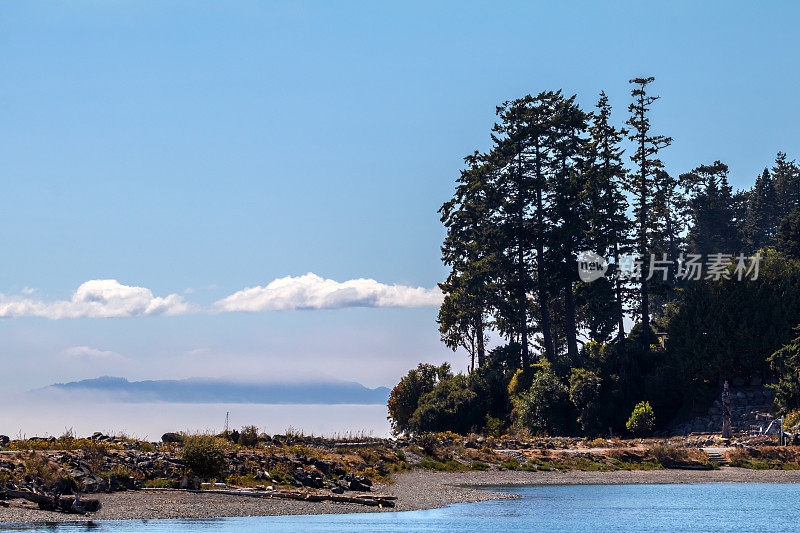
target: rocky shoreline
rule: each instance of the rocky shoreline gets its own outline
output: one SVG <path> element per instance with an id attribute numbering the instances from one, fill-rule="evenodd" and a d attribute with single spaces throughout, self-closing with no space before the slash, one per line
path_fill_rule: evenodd
<path id="1" fill-rule="evenodd" d="M 729 440 L 710 435 L 665 439 L 600 439 L 483 437 L 477 435 L 427 434 L 412 438 L 348 441 L 291 435 L 259 435 L 254 431 L 216 436 L 165 434 L 160 442 L 144 442 L 99 434 L 79 440 L 71 436 L 6 441 L 0 453 L 0 522 L 182 518 L 401 511 L 427 509 L 455 503 L 514 496 L 477 487 L 529 484 L 593 484 L 739 482 L 800 482 L 800 447 L 778 446 L 768 437 Z M 91 512 L 53 503 L 77 501 L 72 494 L 78 494 L 82 502 L 98 499 L 102 508 Z"/>
<path id="2" fill-rule="evenodd" d="M 697 471 L 669 470 L 594 472 L 548 472 L 508 471 L 436 472 L 420 470 L 399 474 L 393 484 L 375 486 L 377 490 L 397 497 L 397 506 L 391 510 L 343 503 L 295 501 L 245 498 L 224 495 L 162 492 L 129 491 L 98 495 L 104 507 L 94 515 L 76 516 L 47 512 L 34 509 L 0 508 L 0 523 L 29 522 L 72 522 L 109 520 L 166 519 L 192 519 L 227 517 L 384 512 L 410 511 L 438 508 L 449 504 L 473 502 L 515 497 L 513 487 L 524 485 L 590 484 L 594 485 L 732 482 L 800 483 L 800 471 L 763 470 L 757 471 L 723 466 L 720 470 Z M 502 487 L 492 491 L 486 487 Z"/>

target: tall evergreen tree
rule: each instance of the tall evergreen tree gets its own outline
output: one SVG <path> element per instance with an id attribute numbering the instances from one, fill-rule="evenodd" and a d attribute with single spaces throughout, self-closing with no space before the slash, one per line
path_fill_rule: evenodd
<path id="1" fill-rule="evenodd" d="M 527 112 L 528 132 L 528 159 L 533 177 L 535 203 L 533 207 L 535 215 L 536 281 L 537 299 L 542 337 L 541 341 L 545 357 L 551 361 L 554 357 L 554 344 L 550 311 L 550 294 L 548 288 L 548 279 L 546 250 L 547 228 L 545 217 L 545 208 L 548 187 L 547 170 L 550 165 L 552 148 L 551 144 L 552 118 L 560 93 L 550 91 L 540 93 L 534 98 L 530 99 Z"/>
<path id="2" fill-rule="evenodd" d="M 675 178 L 662 169 L 658 171 L 655 182 L 656 188 L 653 197 L 653 215 L 657 221 L 654 225 L 655 238 L 651 245 L 654 253 L 662 258 L 666 257 L 668 262 L 666 275 L 653 276 L 650 281 L 651 293 L 658 296 L 661 301 L 659 307 L 663 307 L 668 302 L 674 300 L 677 281 L 677 266 L 680 255 L 683 250 L 683 236 L 688 224 L 688 205 L 685 188 L 685 174 Z"/>
<path id="3" fill-rule="evenodd" d="M 557 102 L 553 118 L 552 138 L 553 154 L 550 182 L 551 200 L 548 211 L 549 215 L 553 280 L 564 303 L 563 321 L 568 355 L 573 361 L 578 357 L 577 334 L 577 318 L 574 287 L 578 281 L 576 263 L 577 254 L 584 249 L 587 230 L 587 220 L 582 195 L 585 189 L 586 167 L 585 159 L 588 141 L 586 134 L 588 116 L 575 104 L 576 96 L 567 98 L 561 97 Z"/>
<path id="4" fill-rule="evenodd" d="M 475 153 L 465 159 L 468 166 L 461 174 L 454 198 L 444 204 L 440 210 L 441 218 L 447 232 L 442 248 L 442 261 L 452 269 L 446 281 L 439 285 L 445 297 L 437 319 L 442 340 L 450 349 L 465 348 L 471 357 L 471 368 L 475 369 L 475 358 L 479 367 L 484 364 L 485 348 L 486 316 L 490 309 L 493 295 L 493 279 L 498 275 L 492 240 L 496 237 L 490 183 L 494 169 L 481 154 Z"/>
<path id="5" fill-rule="evenodd" d="M 524 369 L 531 363 L 530 352 L 531 316 L 528 295 L 535 287 L 535 271 L 531 268 L 537 237 L 537 229 L 533 216 L 538 191 L 542 185 L 537 182 L 536 177 L 529 172 L 528 160 L 525 155 L 528 138 L 528 110 L 532 97 L 505 102 L 497 108 L 498 122 L 494 125 L 492 137 L 495 143 L 492 153 L 493 161 L 499 171 L 496 183 L 499 199 L 499 222 L 502 236 L 501 245 L 504 275 L 503 284 L 507 305 L 499 310 L 501 331 L 516 337 L 522 348 L 521 364 Z"/>
<path id="6" fill-rule="evenodd" d="M 506 300 L 513 303 L 511 311 L 501 312 L 501 330 L 515 335 L 522 348 L 521 361 L 525 369 L 530 363 L 530 344 L 533 322 L 537 318 L 545 356 L 551 360 L 554 354 L 553 325 L 550 319 L 550 289 L 548 279 L 551 273 L 548 267 L 548 233 L 550 226 L 546 218 L 546 207 L 549 201 L 548 172 L 552 165 L 553 149 L 552 144 L 553 118 L 556 104 L 561 97 L 560 93 L 544 92 L 534 97 L 529 95 L 521 99 L 505 103 L 498 108 L 499 122 L 493 127 L 495 146 L 492 153 L 499 170 L 497 182 L 499 205 L 499 224 L 503 238 L 500 245 L 504 262 Z M 536 301 L 529 301 L 529 295 L 536 293 Z"/>
<path id="7" fill-rule="evenodd" d="M 772 171 L 774 179 L 777 209 L 777 218 L 779 223 L 785 218 L 798 206 L 800 206 L 800 168 L 794 160 L 788 160 L 786 153 L 778 152 Z"/>
<path id="8" fill-rule="evenodd" d="M 639 286 L 640 307 L 639 311 L 642 328 L 647 336 L 650 331 L 650 317 L 648 284 L 649 258 L 652 240 L 657 233 L 658 218 L 654 216 L 653 201 L 654 192 L 658 189 L 659 172 L 664 166 L 657 156 L 660 151 L 671 144 L 672 138 L 659 135 L 652 135 L 649 113 L 652 105 L 659 97 L 647 94 L 647 85 L 654 81 L 654 77 L 630 79 L 633 88 L 631 93 L 635 101 L 629 105 L 630 117 L 626 123 L 631 127 L 628 138 L 635 144 L 635 151 L 631 158 L 636 167 L 635 172 L 631 172 L 625 182 L 626 190 L 634 197 L 633 207 L 635 222 L 635 238 L 636 249 L 642 264 Z"/>
<path id="9" fill-rule="evenodd" d="M 788 257 L 792 258 L 796 260 L 800 260 L 800 206 L 793 211 L 782 221 L 776 237 L 776 249 L 781 253 Z"/>
<path id="10" fill-rule="evenodd" d="M 689 252 L 706 255 L 718 253 L 734 254 L 740 251 L 733 193 L 727 179 L 728 166 L 716 160 L 713 164 L 700 166 L 684 176 L 691 185 L 690 188 L 693 192 L 689 202 L 692 224 L 687 237 Z"/>
<path id="11" fill-rule="evenodd" d="M 749 253 L 769 245 L 774 239 L 779 222 L 775 187 L 773 177 L 769 170 L 765 168 L 748 194 L 746 219 L 743 226 L 742 236 Z"/>
<path id="12" fill-rule="evenodd" d="M 586 207 L 588 225 L 586 238 L 591 249 L 603 257 L 613 257 L 614 263 L 609 267 L 608 278 L 613 280 L 608 288 L 601 287 L 609 281 L 601 279 L 591 285 L 586 299 L 592 339 L 604 341 L 608 335 L 600 332 L 605 328 L 598 320 L 607 317 L 606 309 L 611 308 L 619 338 L 624 337 L 624 293 L 623 282 L 617 274 L 621 255 L 630 253 L 629 222 L 627 215 L 627 201 L 621 189 L 625 174 L 622 158 L 623 151 L 621 144 L 626 130 L 615 128 L 611 123 L 611 107 L 605 93 L 601 92 L 589 126 L 590 141 L 587 147 L 585 187 L 583 197 Z M 610 290 L 615 300 L 611 303 L 603 301 Z"/>

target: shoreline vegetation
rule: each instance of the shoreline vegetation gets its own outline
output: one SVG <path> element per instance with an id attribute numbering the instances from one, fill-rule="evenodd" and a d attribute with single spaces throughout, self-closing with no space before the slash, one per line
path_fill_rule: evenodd
<path id="1" fill-rule="evenodd" d="M 447 431 L 459 433 L 652 437 L 716 431 L 760 433 L 779 416 L 790 422 L 784 429 L 794 437 L 800 426 L 800 165 L 783 152 L 741 191 L 731 186 L 731 170 L 722 160 L 699 162 L 694 168 L 668 169 L 660 159 L 672 142 L 653 121 L 660 97 L 653 92 L 654 77 L 631 78 L 627 114 L 615 112 L 603 91 L 592 109 L 584 109 L 576 96 L 552 89 L 499 103 L 488 146 L 467 154 L 451 195 L 439 209 L 445 232 L 440 254 L 449 275 L 439 286 L 444 296 L 437 319 L 441 341 L 450 349 L 466 353 L 467 372 L 457 372 L 449 365 L 418 364 L 391 391 L 388 407 L 392 429 L 397 435 Z"/>
<path id="2" fill-rule="evenodd" d="M 514 438 L 444 433 L 378 440 L 361 437 L 327 439 L 297 434 L 264 436 L 251 427 L 218 435 L 165 434 L 157 443 L 97 434 L 85 439 L 68 436 L 7 441 L 0 450 L 0 522 L 181 518 L 393 511 L 428 509 L 454 503 L 513 497 L 510 493 L 483 490 L 475 487 L 547 484 L 693 483 L 712 482 L 800 482 L 800 447 L 778 446 L 771 437 L 723 439 L 711 434 L 657 439 Z M 15 496 L 21 491 L 48 496 L 80 495 L 81 501 L 97 499 L 102 507 L 96 512 L 70 513 L 50 510 Z"/>

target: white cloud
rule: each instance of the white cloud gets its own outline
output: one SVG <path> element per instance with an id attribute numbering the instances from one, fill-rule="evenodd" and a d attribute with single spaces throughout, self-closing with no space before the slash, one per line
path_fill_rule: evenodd
<path id="1" fill-rule="evenodd" d="M 277 279 L 264 286 L 246 288 L 216 302 L 214 307 L 221 312 L 247 311 L 252 312 L 309 309 L 338 309 L 352 307 L 419 307 L 436 306 L 441 303 L 442 295 L 438 288 L 411 287 L 403 285 L 387 285 L 371 279 L 357 279 L 340 282 L 324 278 L 312 273 L 296 277 L 289 276 Z"/>
<path id="2" fill-rule="evenodd" d="M 28 295 L 34 294 L 36 291 L 36 289 L 34 288 L 28 287 L 24 287 L 21 291 L 23 294 Z"/>
<path id="3" fill-rule="evenodd" d="M 190 305 L 178 293 L 157 298 L 149 288 L 121 284 L 116 280 L 90 280 L 80 285 L 69 300 L 45 301 L 29 294 L 14 296 L 0 295 L 0 318 L 41 317 L 52 319 L 81 318 L 119 318 L 158 315 L 179 315 L 191 312 L 255 312 L 312 309 L 338 309 L 356 307 L 419 307 L 438 306 L 442 300 L 440 289 L 381 283 L 371 279 L 357 279 L 340 282 L 309 273 L 301 276 L 278 278 L 266 285 L 243 289 L 215 302 L 209 309 Z"/>
<path id="4" fill-rule="evenodd" d="M 54 319 L 71 318 L 103 318 L 140 316 L 164 314 L 169 315 L 183 314 L 189 311 L 189 307 L 179 295 L 171 294 L 165 297 L 155 297 L 150 289 L 142 287 L 124 285 L 115 280 L 91 280 L 80 285 L 69 300 L 42 301 L 30 298 L 8 296 L 0 294 L 0 317 L 5 318 L 29 316 Z"/>
<path id="5" fill-rule="evenodd" d="M 116 352 L 108 350 L 102 350 L 85 346 L 73 346 L 62 351 L 62 355 L 68 358 L 87 358 L 100 360 L 117 359 L 123 358 L 120 354 Z"/>

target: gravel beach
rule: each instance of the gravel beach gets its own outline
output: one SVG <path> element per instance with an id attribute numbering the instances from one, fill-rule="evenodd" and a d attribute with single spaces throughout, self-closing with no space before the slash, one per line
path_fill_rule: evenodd
<path id="1" fill-rule="evenodd" d="M 170 492 L 138 492 L 132 491 L 98 495 L 104 507 L 92 516 L 69 515 L 32 509 L 0 508 L 0 523 L 21 522 L 87 521 L 133 519 L 204 518 L 219 517 L 351 513 L 405 511 L 435 508 L 454 503 L 471 502 L 514 497 L 512 487 L 506 492 L 491 491 L 480 487 L 548 484 L 640 484 L 734 482 L 800 483 L 800 471 L 756 470 L 725 467 L 711 471 L 669 470 L 595 472 L 572 471 L 568 472 L 479 471 L 459 473 L 430 472 L 420 470 L 399 475 L 391 486 L 375 486 L 376 492 L 397 496 L 397 506 L 392 509 L 381 509 L 354 504 L 249 498 L 223 495 Z"/>

